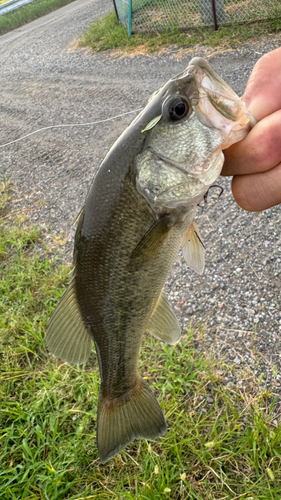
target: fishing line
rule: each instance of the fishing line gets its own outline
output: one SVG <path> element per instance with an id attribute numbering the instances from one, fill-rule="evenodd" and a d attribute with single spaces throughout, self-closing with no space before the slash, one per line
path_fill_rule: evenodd
<path id="1" fill-rule="evenodd" d="M 0 148 L 2 148 L 18 142 L 31 136 L 40 132 L 56 128 L 76 127 L 83 126 L 91 126 L 99 124 L 113 120 L 117 118 L 120 118 L 127 115 L 141 111 L 142 111 L 143 108 L 139 108 L 134 110 L 117 115 L 110 118 L 105 119 L 94 122 L 85 123 L 63 124 L 49 126 L 38 129 L 19 138 L 1 145 L 0 144 Z M 199 92 L 201 96 L 201 98 L 206 98 L 207 96 Z"/>
<path id="2" fill-rule="evenodd" d="M 17 139 L 4 144 L 0 145 L 0 148 L 13 144 L 29 137 L 37 133 L 51 129 L 56 128 L 70 127 L 83 126 L 90 126 L 95 125 L 113 120 L 117 118 L 123 117 L 123 116 L 141 111 L 144 108 L 141 108 L 134 110 L 117 115 L 113 117 L 101 120 L 94 122 L 85 123 L 65 124 L 56 125 L 44 127 L 40 129 L 38 129 L 28 134 Z"/>

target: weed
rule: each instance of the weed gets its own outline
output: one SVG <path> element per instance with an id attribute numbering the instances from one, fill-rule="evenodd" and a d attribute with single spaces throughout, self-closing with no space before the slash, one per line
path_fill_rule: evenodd
<path id="1" fill-rule="evenodd" d="M 9 13 L 0 16 L 0 35 L 6 33 L 34 20 L 70 3 L 75 0 L 37 0 Z"/>
<path id="2" fill-rule="evenodd" d="M 138 47 L 147 52 L 153 52 L 169 46 L 176 45 L 180 47 L 191 47 L 197 44 L 215 46 L 222 44 L 233 47 L 249 39 L 255 38 L 268 34 L 266 33 L 280 32 L 281 26 L 281 19 L 277 18 L 273 20 L 248 24 L 235 24 L 225 27 L 221 27 L 216 31 L 209 28 L 196 28 L 183 32 L 178 29 L 168 29 L 164 32 L 154 34 L 144 33 L 138 33 L 134 34 L 129 38 L 126 30 L 118 21 L 114 12 L 108 14 L 103 18 L 93 22 L 81 37 L 80 42 L 80 46 L 90 46 L 95 52 L 111 49 L 118 49 L 124 52 L 132 51 Z"/>

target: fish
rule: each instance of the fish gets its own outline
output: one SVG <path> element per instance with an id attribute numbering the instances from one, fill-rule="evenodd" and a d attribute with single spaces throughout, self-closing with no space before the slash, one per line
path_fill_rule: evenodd
<path id="1" fill-rule="evenodd" d="M 73 274 L 69 285 L 52 315 L 47 329 L 46 340 L 50 352 L 65 362 L 76 364 L 86 364 L 94 342 L 100 371 L 100 386 L 97 415 L 97 446 L 100 462 L 106 463 L 135 439 L 140 438 L 155 440 L 166 433 L 167 427 L 163 411 L 148 384 L 138 373 L 139 354 L 143 335 L 148 332 L 161 341 L 173 345 L 181 339 L 181 327 L 163 291 L 168 275 L 181 247 L 187 264 L 200 275 L 204 268 L 204 246 L 195 219 L 196 208 L 209 188 L 220 174 L 224 160 L 223 150 L 246 136 L 254 124 L 254 119 L 239 97 L 216 73 L 206 59 L 192 58 L 187 68 L 154 93 L 144 108 L 121 135 L 106 155 L 91 185 L 78 221 L 74 245 L 74 261 Z"/>

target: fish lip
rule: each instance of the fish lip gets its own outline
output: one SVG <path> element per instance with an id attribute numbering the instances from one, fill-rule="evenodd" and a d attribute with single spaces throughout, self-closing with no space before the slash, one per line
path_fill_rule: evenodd
<path id="1" fill-rule="evenodd" d="M 198 68 L 199 68 L 204 71 L 211 76 L 211 81 L 214 80 L 221 86 L 232 96 L 236 98 L 240 98 L 237 95 L 229 85 L 217 74 L 208 62 L 208 61 L 200 57 L 194 57 L 190 62 L 187 69 L 189 73 L 194 74 L 194 72 Z M 202 81 L 204 77 L 204 74 L 201 81 L 199 81 L 198 75 L 194 75 L 197 81 L 198 85 L 202 85 Z M 212 90 L 214 89 L 210 89 L 208 90 Z"/>
<path id="2" fill-rule="evenodd" d="M 201 97 L 207 97 L 210 102 L 215 109 L 228 120 L 235 122 L 237 119 L 238 111 L 237 104 L 239 108 L 240 98 L 233 90 L 213 69 L 209 63 L 204 59 L 200 57 L 195 57 L 190 62 L 188 66 L 189 72 L 195 76 Z"/>
<path id="3" fill-rule="evenodd" d="M 243 139 L 256 124 L 256 120 L 247 108 L 245 104 L 234 91 L 214 70 L 206 60 L 200 57 L 195 57 L 190 62 L 187 69 L 196 79 L 201 99 L 201 103 L 197 108 L 199 120 L 209 127 L 209 111 L 204 103 L 204 96 L 212 107 L 214 112 L 218 112 L 224 119 L 224 125 L 221 121 L 220 129 L 228 130 L 232 128 L 232 132 L 227 133 L 228 138 L 223 149 L 232 143 Z"/>

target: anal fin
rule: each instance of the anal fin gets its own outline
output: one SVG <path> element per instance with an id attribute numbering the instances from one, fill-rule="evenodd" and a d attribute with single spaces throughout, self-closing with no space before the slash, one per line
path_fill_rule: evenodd
<path id="1" fill-rule="evenodd" d="M 88 359 L 92 348 L 92 340 L 91 335 L 85 326 L 83 321 L 77 300 L 74 282 L 72 281 L 62 298 L 54 312 L 47 328 L 46 342 L 50 352 L 59 358 L 70 363 L 77 364 L 85 363 Z"/>
<path id="2" fill-rule="evenodd" d="M 163 292 L 162 292 L 159 298 L 153 313 L 149 321 L 147 331 L 160 340 L 167 343 L 171 345 L 176 344 L 180 340 L 181 336 L 181 329 L 178 321 L 173 311 L 171 306 Z"/>

